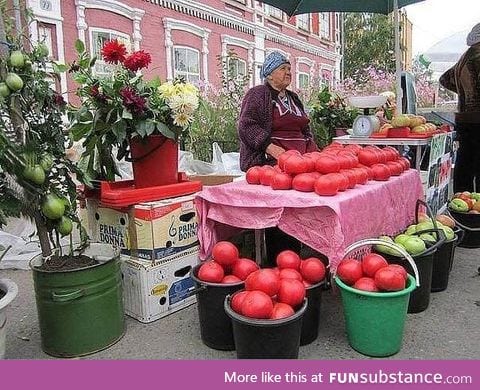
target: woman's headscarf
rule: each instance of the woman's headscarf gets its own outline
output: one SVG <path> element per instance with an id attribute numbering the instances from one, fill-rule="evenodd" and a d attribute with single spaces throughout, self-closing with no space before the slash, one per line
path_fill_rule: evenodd
<path id="1" fill-rule="evenodd" d="M 469 34 L 468 34 L 466 42 L 468 46 L 472 46 L 478 43 L 480 43 L 480 23 L 478 23 L 478 24 L 474 26 Z"/>
<path id="2" fill-rule="evenodd" d="M 286 63 L 290 63 L 286 56 L 281 53 L 277 51 L 272 51 L 266 58 L 262 66 L 260 74 L 262 80 L 264 79 L 280 66 Z"/>

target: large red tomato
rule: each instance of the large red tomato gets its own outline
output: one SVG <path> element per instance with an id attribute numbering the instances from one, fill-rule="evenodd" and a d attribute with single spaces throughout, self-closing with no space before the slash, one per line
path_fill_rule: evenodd
<path id="1" fill-rule="evenodd" d="M 404 278 L 406 281 L 407 279 L 407 272 L 404 267 L 398 264 L 390 264 L 387 266 L 391 269 L 395 270 L 401 274 Z"/>
<path id="2" fill-rule="evenodd" d="M 221 265 L 214 261 L 208 261 L 203 264 L 200 267 L 197 275 L 200 280 L 213 283 L 221 283 L 223 279 L 224 275 L 224 270 Z"/>
<path id="3" fill-rule="evenodd" d="M 329 174 L 319 177 L 315 182 L 314 187 L 315 191 L 318 195 L 325 196 L 331 196 L 335 195 L 338 191 L 340 186 L 340 182 L 338 178 L 332 178 Z"/>
<path id="4" fill-rule="evenodd" d="M 402 274 L 395 269 L 389 267 L 379 268 L 374 277 L 375 283 L 380 290 L 387 291 L 395 291 L 404 290 L 406 283 L 406 281 Z"/>
<path id="5" fill-rule="evenodd" d="M 346 155 L 342 153 L 339 153 L 336 158 L 339 163 L 340 167 L 340 169 L 348 169 L 352 167 L 352 163 L 349 157 Z"/>
<path id="6" fill-rule="evenodd" d="M 390 177 L 390 171 L 386 165 L 384 164 L 379 164 L 372 165 L 371 169 L 373 174 L 373 179 L 377 181 L 387 181 Z"/>
<path id="7" fill-rule="evenodd" d="M 292 187 L 292 178 L 289 174 L 281 172 L 277 172 L 274 176 L 271 182 L 271 188 L 275 190 L 290 190 Z"/>
<path id="8" fill-rule="evenodd" d="M 286 173 L 295 175 L 297 174 L 304 173 L 308 171 L 309 163 L 300 155 L 293 155 L 287 159 L 284 163 L 284 169 L 283 169 Z"/>
<path id="9" fill-rule="evenodd" d="M 222 266 L 227 267 L 233 265 L 237 260 L 239 256 L 239 251 L 235 245 L 227 241 L 220 241 L 214 245 L 212 252 L 212 256 L 214 260 Z"/>
<path id="10" fill-rule="evenodd" d="M 341 173 L 347 177 L 349 182 L 348 187 L 349 188 L 354 188 L 357 183 L 357 176 L 355 172 L 353 170 L 349 169 L 346 169 L 341 171 Z"/>
<path id="11" fill-rule="evenodd" d="M 356 144 L 348 144 L 350 145 L 346 145 L 344 149 L 353 152 L 356 156 L 361 149 L 362 151 L 362 147 L 360 145 Z"/>
<path id="12" fill-rule="evenodd" d="M 368 180 L 368 173 L 366 169 L 362 168 L 354 168 L 353 171 L 355 172 L 357 179 L 357 184 L 365 184 Z"/>
<path id="13" fill-rule="evenodd" d="M 272 314 L 271 319 L 280 319 L 287 318 L 291 316 L 295 313 L 293 308 L 289 305 L 285 303 L 280 302 L 276 302 L 274 305 Z"/>
<path id="14" fill-rule="evenodd" d="M 352 287 L 360 290 L 374 292 L 378 292 L 379 290 L 375 283 L 374 279 L 373 279 L 369 277 L 362 277 L 356 281 L 353 285 Z"/>
<path id="15" fill-rule="evenodd" d="M 232 310 L 240 314 L 242 314 L 241 308 L 245 297 L 248 292 L 249 291 L 240 291 L 235 293 L 232 297 L 230 302 Z"/>
<path id="16" fill-rule="evenodd" d="M 314 185 L 316 178 L 316 176 L 311 173 L 304 173 L 295 176 L 292 181 L 292 188 L 298 191 L 305 192 L 313 192 L 314 190 Z"/>
<path id="17" fill-rule="evenodd" d="M 261 291 L 248 291 L 243 300 L 241 308 L 242 315 L 252 318 L 263 319 L 270 319 L 273 311 L 273 302 L 270 296 Z"/>
<path id="18" fill-rule="evenodd" d="M 388 263 L 383 256 L 375 253 L 369 253 L 362 258 L 362 269 L 364 274 L 369 277 L 373 278 L 376 272 L 381 268 L 388 266 Z"/>
<path id="19" fill-rule="evenodd" d="M 402 163 L 404 167 L 404 170 L 406 170 L 410 169 L 411 165 L 410 160 L 409 160 L 405 157 L 401 157 L 397 160 Z"/>
<path id="20" fill-rule="evenodd" d="M 338 191 L 344 191 L 347 189 L 348 189 L 350 182 L 347 176 L 341 172 L 337 173 L 333 173 L 329 174 L 330 177 L 337 180 L 339 185 Z"/>
<path id="21" fill-rule="evenodd" d="M 294 279 L 281 279 L 279 289 L 277 294 L 277 298 L 278 302 L 286 303 L 293 307 L 296 307 L 303 303 L 306 293 L 306 289 L 302 282 Z"/>
<path id="22" fill-rule="evenodd" d="M 284 250 L 279 253 L 276 258 L 277 267 L 281 269 L 285 268 L 289 268 L 297 270 L 299 269 L 301 262 L 301 260 L 298 254 L 291 250 Z"/>
<path id="23" fill-rule="evenodd" d="M 371 150 L 365 149 L 363 149 L 358 152 L 357 156 L 360 164 L 362 164 L 366 166 L 371 166 L 379 162 L 379 160 L 375 152 Z"/>
<path id="24" fill-rule="evenodd" d="M 281 279 L 295 279 L 301 281 L 303 280 L 302 275 L 296 269 L 286 268 L 282 268 L 281 270 L 280 268 L 279 277 Z"/>
<path id="25" fill-rule="evenodd" d="M 270 186 L 274 176 L 277 173 L 273 167 L 269 166 L 263 166 L 262 169 L 260 176 L 260 182 L 261 184 L 266 186 Z"/>
<path id="26" fill-rule="evenodd" d="M 225 275 L 221 282 L 223 284 L 233 284 L 241 282 L 242 280 L 237 277 L 238 276 L 232 275 Z"/>
<path id="27" fill-rule="evenodd" d="M 245 258 L 240 258 L 233 264 L 232 268 L 231 273 L 239 278 L 239 279 L 244 280 L 253 272 L 258 271 L 259 267 L 253 260 Z"/>
<path id="28" fill-rule="evenodd" d="M 326 155 L 322 155 L 322 156 L 317 158 L 315 165 L 315 170 L 323 174 L 338 172 L 340 169 L 340 164 L 337 159 L 337 157 L 330 156 Z"/>
<path id="29" fill-rule="evenodd" d="M 282 170 L 284 170 L 284 164 L 286 160 L 290 157 L 294 155 L 301 155 L 299 154 L 301 153 L 296 150 L 293 149 L 291 150 L 286 151 L 280 155 L 277 161 L 278 163 L 279 168 Z"/>
<path id="30" fill-rule="evenodd" d="M 270 269 L 266 268 L 264 269 L 260 269 L 250 274 L 245 281 L 245 289 L 250 291 L 257 290 L 262 291 L 268 295 L 273 296 L 277 294 L 279 287 L 280 281 L 279 277 L 276 272 Z"/>
<path id="31" fill-rule="evenodd" d="M 259 166 L 254 166 L 250 168 L 249 168 L 246 173 L 246 181 L 250 184 L 260 184 L 260 178 L 262 170 L 263 169 Z"/>
<path id="32" fill-rule="evenodd" d="M 304 280 L 310 283 L 314 284 L 319 282 L 325 278 L 326 270 L 325 266 L 321 260 L 315 257 L 311 257 L 302 261 L 300 267 L 300 272 Z"/>
<path id="33" fill-rule="evenodd" d="M 338 266 L 336 272 L 337 276 L 347 285 L 353 285 L 357 280 L 363 276 L 363 274 L 361 262 L 351 258 L 348 258 L 341 261 Z"/>

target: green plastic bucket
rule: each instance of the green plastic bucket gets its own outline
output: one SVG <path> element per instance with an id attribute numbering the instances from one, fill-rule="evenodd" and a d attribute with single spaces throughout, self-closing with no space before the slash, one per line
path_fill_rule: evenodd
<path id="1" fill-rule="evenodd" d="M 365 355 L 375 357 L 383 357 L 396 354 L 401 348 L 410 293 L 415 289 L 415 280 L 412 276 L 408 275 L 407 287 L 403 290 L 395 292 L 368 292 L 355 289 L 345 284 L 335 276 L 335 282 L 340 288 L 344 312 L 348 342 L 353 349 Z"/>
<path id="2" fill-rule="evenodd" d="M 71 357 L 87 355 L 104 349 L 114 344 L 123 337 L 125 330 L 119 253 L 109 245 L 96 243 L 90 245 L 83 254 L 93 257 L 100 263 L 89 267 L 76 270 L 56 271 L 44 271 L 37 268 L 42 262 L 42 256 L 35 257 L 30 264 L 33 271 L 34 286 L 41 334 L 42 350 L 47 354 L 58 357 Z"/>

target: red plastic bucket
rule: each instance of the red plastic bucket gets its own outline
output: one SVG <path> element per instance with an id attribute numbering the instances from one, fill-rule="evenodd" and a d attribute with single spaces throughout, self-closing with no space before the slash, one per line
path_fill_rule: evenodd
<path id="1" fill-rule="evenodd" d="M 178 182 L 178 145 L 176 141 L 161 135 L 152 135 L 145 138 L 136 137 L 130 140 L 131 158 L 133 169 L 134 179 L 136 188 L 142 188 L 174 184 Z"/>

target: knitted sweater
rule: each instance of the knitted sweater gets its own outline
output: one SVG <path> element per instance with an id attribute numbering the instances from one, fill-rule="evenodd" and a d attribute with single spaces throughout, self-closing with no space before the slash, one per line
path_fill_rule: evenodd
<path id="1" fill-rule="evenodd" d="M 273 164 L 275 160 L 267 158 L 265 154 L 267 146 L 271 143 L 270 139 L 270 135 L 272 131 L 273 105 L 273 100 L 278 96 L 278 92 L 266 84 L 253 87 L 248 91 L 243 99 L 238 124 L 238 132 L 240 143 L 240 167 L 244 171 L 255 165 Z M 299 107 L 304 111 L 304 107 L 296 93 L 287 90 L 287 92 L 294 102 Z M 313 140 L 313 136 L 308 125 L 301 129 L 306 138 Z"/>

